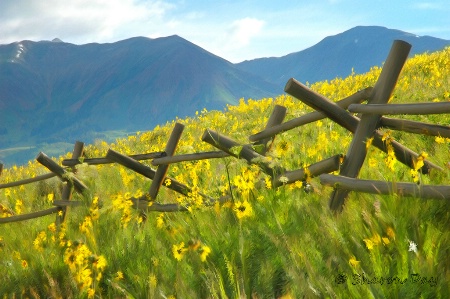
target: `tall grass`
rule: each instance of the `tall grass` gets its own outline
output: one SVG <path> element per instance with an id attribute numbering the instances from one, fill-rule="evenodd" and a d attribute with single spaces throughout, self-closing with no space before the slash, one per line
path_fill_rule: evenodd
<path id="1" fill-rule="evenodd" d="M 341 214 L 330 213 L 328 202 L 331 188 L 322 186 L 316 178 L 271 190 L 266 176 L 255 167 L 233 158 L 176 163 L 169 167 L 169 175 L 191 187 L 193 191 L 190 197 L 182 197 L 166 189 L 160 191 L 158 201 L 164 203 L 175 202 L 193 206 L 188 212 L 170 213 L 151 212 L 144 214 L 132 208 L 129 198 L 148 192 L 151 181 L 116 164 L 99 166 L 79 165 L 76 175 L 88 185 L 89 192 L 74 195 L 74 200 L 83 201 L 84 206 L 69 209 L 67 220 L 61 228 L 54 227 L 54 216 L 0 225 L 0 293 L 5 298 L 27 297 L 34 298 L 301 298 L 325 297 L 330 298 L 450 298 L 450 202 L 438 200 L 424 200 L 391 195 L 375 195 L 351 193 Z M 249 135 L 262 130 L 275 104 L 288 107 L 288 120 L 312 110 L 286 94 L 276 98 L 242 101 L 236 106 L 229 106 L 225 112 L 201 111 L 195 117 L 175 120 L 187 125 L 176 153 L 188 153 L 215 149 L 200 140 L 204 130 L 209 127 L 246 144 Z M 323 120 L 277 135 L 268 156 L 272 163 L 294 170 L 339 153 L 346 153 L 352 135 L 329 120 Z M 439 52 L 417 56 L 407 61 L 392 98 L 391 103 L 442 101 L 450 101 L 450 48 Z M 1 217 L 49 208 L 52 200 L 61 198 L 60 184 L 56 178 L 44 182 L 0 190 Z M 422 184 L 450 184 L 450 139 L 391 132 L 392 136 L 417 152 L 427 152 L 430 160 L 445 169 L 419 178 Z M 109 148 L 128 154 L 162 151 L 174 124 L 170 122 L 149 132 L 140 132 L 110 144 L 100 141 L 86 148 L 87 157 L 103 157 Z M 380 68 L 374 68 L 366 74 L 312 84 L 311 88 L 333 100 L 337 100 L 376 83 Z M 359 177 L 388 181 L 413 181 L 409 169 L 397 162 L 391 170 L 385 162 L 386 154 L 371 148 Z M 0 181 L 4 183 L 41 174 L 47 171 L 35 162 L 30 162 L 27 166 L 5 169 Z M 198 190 L 216 198 L 232 190 L 232 200 L 208 208 L 198 199 Z M 408 118 L 450 126 L 450 115 L 409 116 Z"/>

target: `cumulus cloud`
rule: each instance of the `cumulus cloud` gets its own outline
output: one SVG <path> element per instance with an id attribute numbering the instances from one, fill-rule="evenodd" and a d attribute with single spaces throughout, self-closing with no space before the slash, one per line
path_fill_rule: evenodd
<path id="1" fill-rule="evenodd" d="M 259 34 L 263 27 L 264 21 L 253 18 L 247 18 L 249 17 L 237 20 L 232 23 L 229 30 L 229 35 L 231 42 L 236 43 L 236 46 L 245 46 L 249 44 L 251 38 Z"/>
<path id="2" fill-rule="evenodd" d="M 2 32 L 0 43 L 10 42 L 25 39 L 37 40 L 58 37 L 62 38 L 69 37 L 75 42 L 89 41 L 107 41 L 119 32 L 125 31 L 134 25 L 144 22 L 149 26 L 160 22 L 165 13 L 174 6 L 161 1 L 149 1 L 139 2 L 132 0 L 78 0 L 68 1 L 50 0 L 42 1 L 20 0 L 1 0 L 0 5 L 0 25 Z"/>

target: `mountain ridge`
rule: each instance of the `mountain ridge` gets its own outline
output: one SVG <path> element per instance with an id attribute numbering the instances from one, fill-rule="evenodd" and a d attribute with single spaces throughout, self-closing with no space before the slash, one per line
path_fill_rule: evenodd
<path id="1" fill-rule="evenodd" d="M 176 117 L 193 116 L 196 110 L 207 109 L 223 109 L 228 104 L 236 104 L 240 97 L 256 97 L 273 96 L 277 94 L 274 85 L 237 68 L 231 63 L 178 36 L 170 36 L 156 39 L 136 37 L 109 44 L 92 43 L 79 46 L 67 43 L 43 41 L 39 42 L 25 41 L 0 46 L 0 107 L 7 116 L 0 124 L 0 144 L 4 147 L 14 147 L 32 144 L 37 141 L 50 143 L 65 141 L 69 139 L 90 139 L 87 135 L 79 132 L 96 132 L 116 130 L 135 131 L 149 129 Z"/>
<path id="2" fill-rule="evenodd" d="M 351 74 L 353 68 L 356 73 L 364 73 L 374 66 L 381 66 L 387 56 L 392 42 L 396 39 L 400 39 L 412 44 L 410 56 L 427 51 L 433 52 L 442 49 L 450 44 L 450 40 L 446 40 L 427 36 L 420 36 L 395 29 L 390 29 L 380 26 L 357 26 L 338 34 L 326 37 L 316 44 L 306 49 L 279 57 L 258 58 L 251 60 L 247 60 L 237 64 L 242 70 L 255 73 L 260 73 L 264 79 L 276 84 L 279 88 L 283 88 L 285 83 L 289 78 L 293 77 L 300 81 L 311 83 L 324 80 L 330 80 L 337 77 L 345 77 Z"/>
<path id="3" fill-rule="evenodd" d="M 435 50 L 444 45 L 450 45 L 450 41 L 428 37 L 418 37 L 425 43 L 418 43 L 415 35 L 400 31 L 377 26 L 358 26 L 336 35 L 327 37 L 312 47 L 280 57 L 260 58 L 235 64 L 215 55 L 177 35 L 158 38 L 134 37 L 112 43 L 91 43 L 79 45 L 64 42 L 56 38 L 51 41 L 22 41 L 0 46 L 0 108 L 3 113 L 0 123 L 0 159 L 10 163 L 23 163 L 30 159 L 47 144 L 65 143 L 64 152 L 70 151 L 74 139 L 92 143 L 96 138 L 107 139 L 110 133 L 117 137 L 118 131 L 125 132 L 149 130 L 155 126 L 178 117 L 193 116 L 197 110 L 223 110 L 227 104 L 236 104 L 240 98 L 254 98 L 272 97 L 283 93 L 284 84 L 291 76 L 301 81 L 313 82 L 319 78 L 328 80 L 349 75 L 352 69 L 358 74 L 375 65 L 380 65 L 386 57 L 394 38 L 412 39 L 413 46 L 412 53 Z M 25 151 L 6 156 L 1 149 L 37 147 L 25 156 Z"/>

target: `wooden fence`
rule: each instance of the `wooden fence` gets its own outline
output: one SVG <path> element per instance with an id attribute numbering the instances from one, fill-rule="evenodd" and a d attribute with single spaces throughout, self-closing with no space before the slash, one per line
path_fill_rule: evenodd
<path id="1" fill-rule="evenodd" d="M 263 131 L 249 137 L 249 144 L 241 144 L 229 137 L 210 129 L 205 130 L 201 140 L 216 147 L 219 151 L 174 155 L 176 148 L 184 129 L 184 125 L 176 123 L 163 152 L 158 152 L 127 156 L 109 148 L 105 157 L 97 158 L 83 158 L 83 143 L 76 142 L 71 159 L 62 160 L 62 167 L 43 153 L 38 153 L 37 160 L 51 172 L 36 177 L 0 185 L 0 189 L 12 187 L 48 179 L 57 176 L 64 184 L 61 199 L 53 201 L 54 207 L 32 213 L 0 218 L 0 223 L 5 223 L 25 220 L 57 213 L 56 223 L 60 224 L 65 219 L 68 207 L 73 207 L 83 204 L 72 200 L 72 190 L 83 194 L 88 188 L 76 175 L 75 165 L 82 163 L 93 165 L 116 163 L 128 168 L 152 180 L 151 186 L 146 194 L 138 198 L 131 198 L 135 208 L 147 211 L 171 212 L 176 211 L 186 211 L 189 207 L 177 204 L 161 204 L 155 201 L 161 186 L 186 196 L 192 193 L 192 188 L 166 175 L 170 164 L 188 161 L 218 158 L 231 156 L 257 165 L 261 170 L 272 178 L 272 187 L 276 188 L 283 185 L 306 180 L 307 176 L 314 177 L 319 176 L 321 184 L 334 186 L 329 205 L 333 211 L 341 210 L 348 193 L 352 191 L 382 194 L 397 194 L 428 199 L 450 199 L 450 186 L 432 186 L 398 182 L 394 184 L 389 182 L 356 179 L 367 155 L 366 141 L 372 139 L 372 145 L 387 153 L 389 149 L 378 129 L 382 127 L 417 134 L 450 138 L 450 126 L 439 125 L 399 119 L 387 118 L 383 114 L 427 114 L 450 113 L 450 103 L 386 104 L 392 94 L 402 68 L 408 56 L 411 45 L 403 41 L 395 40 L 375 86 L 366 88 L 342 100 L 334 102 L 315 92 L 294 79 L 289 79 L 284 91 L 317 110 L 283 123 L 287 108 L 276 105 Z M 328 118 L 353 133 L 353 138 L 346 155 L 340 153 L 301 169 L 290 170 L 277 166 L 271 166 L 264 158 L 273 139 L 277 134 L 324 118 Z M 391 139 L 390 144 L 397 160 L 414 170 L 419 154 Z M 422 174 L 428 174 L 433 170 L 443 170 L 429 160 L 425 160 L 419 170 Z M 206 205 L 211 205 L 218 201 L 222 202 L 230 199 L 229 194 L 217 199 L 200 192 L 199 196 L 203 198 Z M 155 170 L 138 161 L 151 159 Z M 328 174 L 339 169 L 339 175 Z M 355 116 L 351 113 L 360 113 L 361 117 Z M 150 200 L 154 203 L 149 206 Z M 363 105 L 363 101 L 369 102 Z M 0 163 L 0 175 L 2 167 Z"/>

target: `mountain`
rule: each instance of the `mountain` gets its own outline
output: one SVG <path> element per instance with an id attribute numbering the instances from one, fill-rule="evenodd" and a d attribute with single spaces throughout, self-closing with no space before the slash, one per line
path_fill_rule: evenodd
<path id="1" fill-rule="evenodd" d="M 393 41 L 397 39 L 403 40 L 413 45 L 409 56 L 419 53 L 436 51 L 450 45 L 450 40 L 445 40 L 428 36 L 419 36 L 401 31 L 378 26 L 358 26 L 339 34 L 327 37 L 315 45 L 302 51 L 292 53 L 282 57 L 261 58 L 242 62 L 237 65 L 241 70 L 257 74 L 266 80 L 275 84 L 282 90 L 288 79 L 293 77 L 300 81 L 313 83 L 318 81 L 329 80 L 338 77 L 346 77 L 351 74 L 352 70 L 356 73 L 364 73 L 374 66 L 381 66 L 388 54 Z"/>
<path id="2" fill-rule="evenodd" d="M 0 46 L 0 154 L 2 149 L 14 147 L 34 146 L 38 143 L 73 142 L 78 139 L 91 143 L 98 132 L 119 130 L 126 131 L 147 130 L 174 118 L 194 115 L 196 110 L 207 109 L 223 109 L 228 104 L 236 104 L 241 97 L 261 98 L 278 94 L 282 91 L 258 76 L 241 70 L 231 63 L 214 55 L 178 36 L 153 39 L 136 37 L 114 43 L 77 45 L 65 43 L 58 39 L 38 42 L 24 41 Z M 31 159 L 38 153 L 34 148 L 34 154 Z"/>
<path id="3" fill-rule="evenodd" d="M 374 26 L 359 26 L 334 36 L 330 36 L 308 49 L 277 58 L 262 58 L 233 64 L 176 35 L 157 39 L 136 37 L 114 43 L 77 45 L 66 43 L 57 38 L 42 42 L 24 41 L 0 46 L 0 160 L 7 164 L 20 164 L 34 158 L 40 150 L 55 156 L 71 150 L 74 140 L 92 142 L 96 139 L 110 141 L 131 131 L 147 130 L 178 117 L 193 116 L 198 109 L 224 109 L 227 104 L 236 104 L 240 98 L 255 98 L 270 97 L 281 94 L 288 79 L 293 77 L 301 81 L 315 82 L 349 75 L 353 68 L 356 73 L 367 72 L 372 66 L 381 65 L 386 58 L 394 39 L 402 39 L 413 45 L 411 54 L 435 51 L 450 45 L 450 41 L 426 36 L 421 37 L 397 30 Z"/>

